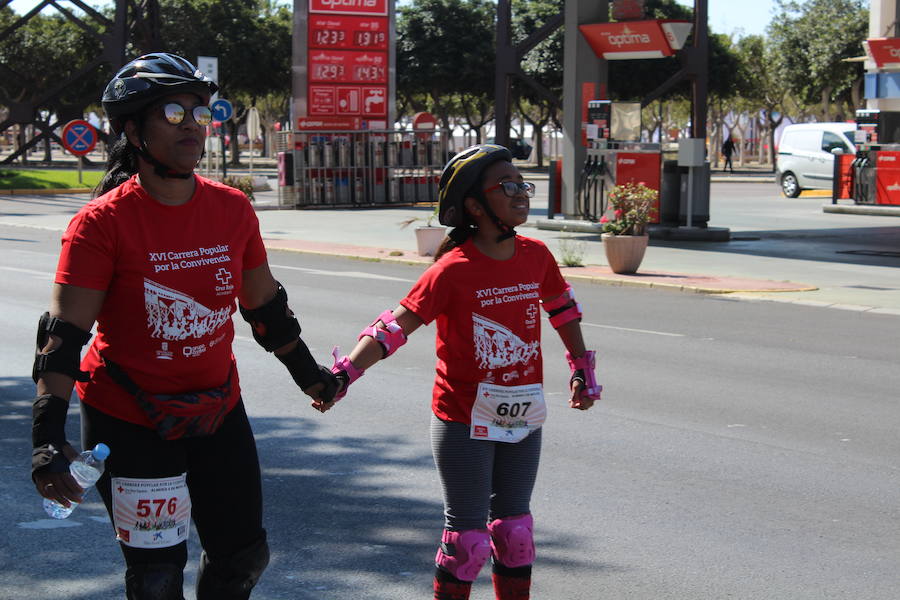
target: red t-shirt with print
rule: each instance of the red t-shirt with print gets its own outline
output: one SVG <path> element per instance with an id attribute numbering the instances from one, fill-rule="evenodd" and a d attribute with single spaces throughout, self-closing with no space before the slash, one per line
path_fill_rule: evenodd
<path id="1" fill-rule="evenodd" d="M 471 240 L 445 254 L 424 273 L 401 303 L 427 323 L 437 321 L 436 349 L 437 359 L 432 409 L 440 419 L 470 424 L 478 384 L 482 382 L 513 386 L 543 382 L 540 343 L 540 299 L 560 296 L 567 286 L 552 255 L 541 241 L 517 235 L 514 256 L 507 260 L 495 260 L 481 253 Z"/>
<path id="2" fill-rule="evenodd" d="M 140 388 L 153 393 L 172 394 L 213 388 L 224 384 L 234 370 L 229 410 L 236 404 L 240 393 L 231 346 L 234 334 L 232 318 L 244 271 L 259 266 L 267 259 L 256 216 L 246 196 L 238 190 L 195 175 L 196 187 L 192 199 L 180 206 L 159 204 L 133 178 L 85 205 L 71 221 L 63 237 L 55 282 L 107 292 L 98 318 L 96 334 L 80 367 L 91 374 L 90 381 L 77 383 L 76 390 L 84 402 L 116 418 L 147 426 L 151 425 L 132 396 L 108 377 L 99 354 L 120 365 Z"/>

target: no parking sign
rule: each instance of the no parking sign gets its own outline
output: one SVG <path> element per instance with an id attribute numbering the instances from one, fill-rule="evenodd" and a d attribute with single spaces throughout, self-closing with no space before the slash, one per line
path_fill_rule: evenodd
<path id="1" fill-rule="evenodd" d="M 97 131 L 89 122 L 79 119 L 68 122 L 63 128 L 61 138 L 63 147 L 72 154 L 78 156 L 82 156 L 89 153 L 95 148 L 98 138 Z"/>

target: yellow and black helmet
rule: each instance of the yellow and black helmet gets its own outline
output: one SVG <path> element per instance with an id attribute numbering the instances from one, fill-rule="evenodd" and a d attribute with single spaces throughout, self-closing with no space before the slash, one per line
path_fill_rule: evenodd
<path id="1" fill-rule="evenodd" d="M 465 221 L 465 212 L 463 208 L 463 203 L 466 193 L 478 182 L 482 172 L 492 163 L 503 160 L 512 162 L 513 157 L 509 150 L 503 146 L 492 144 L 482 144 L 469 147 L 455 155 L 443 169 L 438 186 L 439 214 L 439 222 L 445 226 L 454 227 L 461 227 Z"/>

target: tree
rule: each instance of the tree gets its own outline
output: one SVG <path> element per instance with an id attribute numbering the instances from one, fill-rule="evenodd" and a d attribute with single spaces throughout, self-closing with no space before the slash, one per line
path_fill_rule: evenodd
<path id="1" fill-rule="evenodd" d="M 397 25 L 397 86 L 401 101 L 416 110 L 432 110 L 445 129 L 451 128 L 451 118 L 455 102 L 465 105 L 470 117 L 469 126 L 476 129 L 483 125 L 484 107 L 492 104 L 495 55 L 494 5 L 487 0 L 424 0 L 400 7 Z"/>
<path id="2" fill-rule="evenodd" d="M 562 104 L 563 66 L 564 58 L 564 28 L 560 27 L 538 44 L 522 58 L 521 68 L 525 74 L 556 97 L 556 102 L 551 101 L 539 93 L 524 81 L 517 79 L 512 87 L 513 98 L 519 113 L 532 127 L 533 139 L 538 167 L 543 167 L 543 133 L 546 126 L 559 115 Z M 513 25 L 513 36 L 516 43 L 521 42 L 550 19 L 564 10 L 565 0 L 512 0 Z"/>
<path id="3" fill-rule="evenodd" d="M 212 0 L 160 0 L 161 34 L 168 51 L 181 55 L 193 61 L 200 55 L 218 57 L 220 96 L 234 100 L 235 113 L 228 125 L 231 141 L 231 165 L 239 164 L 238 127 L 245 120 L 247 110 L 256 100 L 270 93 L 290 89 L 292 17 L 290 9 L 265 0 L 238 0 L 227 2 Z M 210 35 L 197 35 L 196 29 L 186 24 L 202 24 L 203 30 Z"/>
<path id="4" fill-rule="evenodd" d="M 736 50 L 740 60 L 739 78 L 741 85 L 740 93 L 750 104 L 758 109 L 758 120 L 763 131 L 767 132 L 769 153 L 767 159 L 774 172 L 775 166 L 774 145 L 774 136 L 777 128 L 783 121 L 788 92 L 788 85 L 781 77 L 782 71 L 776 67 L 775 50 L 770 42 L 761 36 L 746 36 L 737 43 Z"/>
<path id="5" fill-rule="evenodd" d="M 16 114 L 16 122 L 30 121 L 39 115 L 38 127 L 44 130 L 45 160 L 50 161 L 50 130 L 57 124 L 81 116 L 84 106 L 93 99 L 98 101 L 108 74 L 102 69 L 87 70 L 82 77 L 65 86 L 61 84 L 84 69 L 88 58 L 100 56 L 101 38 L 94 32 L 90 32 L 61 15 L 38 13 L 12 32 L 0 42 L 0 103 Z M 20 18 L 8 6 L 0 9 L 0 31 L 10 26 Z M 23 114 L 26 108 L 32 106 L 36 114 Z M 19 142 L 24 144 L 24 130 L 20 129 Z M 84 14 L 76 13 L 79 18 L 90 21 Z"/>
<path id="6" fill-rule="evenodd" d="M 769 26 L 768 31 L 774 50 L 771 56 L 782 80 L 786 82 L 789 91 L 806 104 L 819 104 L 821 118 L 826 121 L 844 118 L 858 106 L 863 72 L 861 63 L 847 63 L 845 59 L 859 56 L 868 32 L 868 13 L 862 0 L 807 0 L 801 3 L 795 0 L 778 0 L 778 13 Z"/>

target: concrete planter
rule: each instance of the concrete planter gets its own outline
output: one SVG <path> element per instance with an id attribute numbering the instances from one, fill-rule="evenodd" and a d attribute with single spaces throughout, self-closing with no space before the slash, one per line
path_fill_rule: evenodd
<path id="1" fill-rule="evenodd" d="M 434 256 L 445 236 L 446 227 L 440 226 L 421 226 L 415 228 L 415 232 L 417 241 L 418 254 L 421 256 Z"/>
<path id="2" fill-rule="evenodd" d="M 617 235 L 610 233 L 602 233 L 601 238 L 608 265 L 614 273 L 625 274 L 634 274 L 638 269 L 643 259 L 650 237 L 646 234 L 641 236 Z"/>

